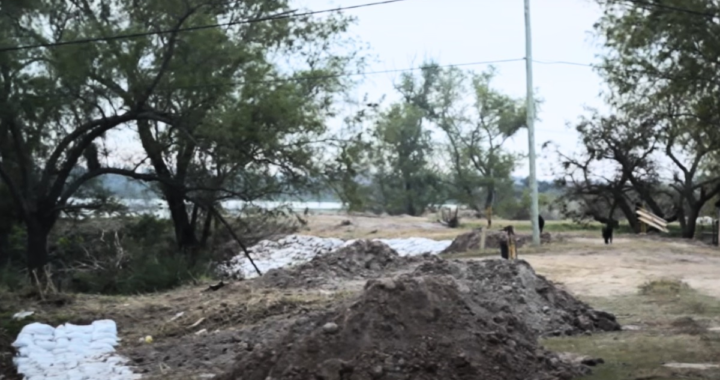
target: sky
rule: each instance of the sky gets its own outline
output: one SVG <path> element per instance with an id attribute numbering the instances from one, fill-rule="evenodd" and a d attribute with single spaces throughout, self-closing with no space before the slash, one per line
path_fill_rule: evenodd
<path id="1" fill-rule="evenodd" d="M 357 17 L 358 21 L 351 31 L 354 36 L 369 45 L 374 58 L 366 71 L 395 70 L 416 67 L 428 58 L 445 65 L 525 58 L 525 24 L 523 0 L 408 0 L 400 2 L 345 11 Z M 585 106 L 605 110 L 600 93 L 603 88 L 602 80 L 589 65 L 599 61 L 600 47 L 592 32 L 593 25 L 602 14 L 599 8 L 592 0 L 530 0 L 533 60 L 547 63 L 533 63 L 533 79 L 536 95 L 544 101 L 538 112 L 539 120 L 536 124 L 537 177 L 542 180 L 552 180 L 550 167 L 557 164 L 557 158 L 540 150 L 543 142 L 550 140 L 559 145 L 564 153 L 577 149 L 578 134 L 567 125 L 577 120 L 582 115 L 587 113 Z M 526 70 L 524 61 L 494 63 L 499 73 L 494 80 L 495 88 L 511 96 L 524 98 L 526 94 Z M 394 95 L 393 84 L 400 74 L 367 75 L 355 92 L 359 99 L 366 93 L 375 100 L 385 93 L 391 101 Z M 372 0 L 299 0 L 294 3 L 313 10 L 344 7 L 372 2 Z M 506 144 L 511 151 L 527 154 L 528 150 L 527 132 L 523 130 Z M 528 176 L 529 170 L 526 159 L 513 175 Z M 463 67 L 481 72 L 486 69 L 488 65 L 474 65 Z M 580 65 L 562 64 L 557 61 L 575 63 Z"/>

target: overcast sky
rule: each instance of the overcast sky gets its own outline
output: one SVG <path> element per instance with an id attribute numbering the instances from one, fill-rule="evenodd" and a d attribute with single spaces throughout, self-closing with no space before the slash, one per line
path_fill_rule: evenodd
<path id="1" fill-rule="evenodd" d="M 443 65 L 523 58 L 525 54 L 524 0 L 407 0 L 401 2 L 346 11 L 360 19 L 351 32 L 370 46 L 377 62 L 371 64 L 367 71 L 403 69 L 420 65 L 425 58 L 433 58 Z M 553 140 L 566 151 L 575 150 L 577 143 L 577 133 L 566 125 L 578 119 L 586 106 L 604 109 L 602 100 L 598 95 L 603 87 L 601 80 L 591 67 L 579 65 L 535 63 L 533 71 L 535 89 L 544 102 L 538 116 L 542 119 L 536 125 L 537 152 L 544 141 Z M 591 30 L 601 13 L 597 5 L 591 0 L 531 0 L 533 50 L 534 60 L 549 62 L 563 61 L 584 64 L 597 63 L 600 50 Z M 498 75 L 495 81 L 496 88 L 512 96 L 524 97 L 526 93 L 526 74 L 524 61 L 497 63 Z M 365 82 L 357 91 L 358 98 L 367 92 L 372 99 L 386 93 L 391 100 L 394 91 L 392 85 L 398 74 L 369 75 Z M 316 10 L 367 3 L 372 0 L 300 0 L 294 3 Z M 515 151 L 527 153 L 528 147 L 526 131 L 522 131 L 507 145 Z M 538 160 L 538 176 L 542 179 L 550 179 L 549 166 L 557 162 L 553 157 Z M 529 168 L 525 164 L 514 175 L 526 176 Z M 485 65 L 464 67 L 480 71 L 486 69 Z"/>

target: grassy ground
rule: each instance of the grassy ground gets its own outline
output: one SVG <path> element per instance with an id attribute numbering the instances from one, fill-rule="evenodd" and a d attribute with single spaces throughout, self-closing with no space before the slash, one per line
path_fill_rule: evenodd
<path id="1" fill-rule="evenodd" d="M 589 298 L 585 300 L 595 307 L 615 313 L 623 325 L 639 326 L 640 330 L 569 338 L 550 338 L 542 343 L 551 350 L 578 353 L 603 358 L 606 363 L 595 368 L 592 375 L 584 378 L 588 380 L 626 380 L 720 379 L 720 369 L 678 369 L 663 367 L 663 363 L 720 363 L 720 331 L 711 331 L 712 327 L 720 326 L 720 300 L 700 294 L 685 284 L 675 280 L 658 280 L 641 285 L 636 295 L 612 298 Z"/>

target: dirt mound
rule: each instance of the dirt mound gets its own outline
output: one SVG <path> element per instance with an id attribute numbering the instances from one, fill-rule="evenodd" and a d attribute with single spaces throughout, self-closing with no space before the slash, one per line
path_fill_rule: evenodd
<path id="1" fill-rule="evenodd" d="M 454 280 L 446 276 L 432 276 L 422 277 L 402 276 L 396 279 L 370 280 L 365 290 L 351 305 L 340 305 L 326 314 L 294 324 L 280 340 L 238 357 L 238 362 L 233 370 L 215 379 L 222 380 L 238 379 L 249 380 L 295 380 L 318 379 L 332 380 L 409 379 L 524 379 L 570 379 L 583 373 L 582 368 L 562 361 L 554 354 L 540 348 L 529 329 L 512 313 L 494 312 L 485 303 L 463 296 Z"/>
<path id="2" fill-rule="evenodd" d="M 450 246 L 442 252 L 443 254 L 469 252 L 468 251 L 480 250 L 481 230 L 476 230 L 459 235 L 455 238 Z M 505 232 L 489 230 L 486 233 L 486 249 L 499 249 L 501 241 L 505 241 L 506 237 Z M 531 235 L 516 235 L 517 248 L 522 248 L 526 243 L 531 240 Z M 541 235 L 541 244 L 548 244 L 553 240 L 551 234 L 546 232 Z"/>
<path id="3" fill-rule="evenodd" d="M 383 242 L 368 240 L 357 240 L 351 244 L 324 255 L 318 255 L 308 262 L 295 267 L 274 269 L 269 271 L 256 281 L 262 286 L 284 288 L 311 287 L 321 285 L 339 279 L 365 279 L 378 277 L 389 271 L 395 270 L 411 262 L 423 259 L 415 257 L 401 257 L 398 253 Z"/>
<path id="4" fill-rule="evenodd" d="M 464 295 L 474 301 L 488 304 L 493 312 L 511 313 L 523 321 L 536 333 L 543 336 L 571 335 L 601 331 L 617 331 L 622 329 L 612 314 L 594 310 L 565 291 L 558 288 L 544 277 L 536 274 L 530 265 L 522 260 L 515 262 L 498 259 L 474 261 L 429 260 L 419 265 L 414 272 L 414 276 L 433 275 L 450 275 L 457 281 Z"/>

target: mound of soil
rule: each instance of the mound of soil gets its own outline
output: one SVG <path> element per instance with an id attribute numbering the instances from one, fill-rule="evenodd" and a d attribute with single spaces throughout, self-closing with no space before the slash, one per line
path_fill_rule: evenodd
<path id="1" fill-rule="evenodd" d="M 459 253 L 477 250 L 480 250 L 481 230 L 475 230 L 460 235 L 455 238 L 449 247 L 444 250 L 441 254 Z M 486 233 L 486 238 L 485 249 L 499 249 L 501 241 L 506 240 L 506 234 L 501 231 L 488 230 Z M 520 248 L 533 238 L 529 235 L 516 235 L 516 244 L 517 248 Z M 552 237 L 550 233 L 546 232 L 546 233 L 541 234 L 541 244 L 548 244 L 552 241 Z"/>
<path id="2" fill-rule="evenodd" d="M 532 333 L 524 323 L 510 312 L 495 312 L 483 300 L 465 297 L 454 280 L 446 276 L 415 277 L 406 275 L 393 279 L 372 280 L 367 283 L 365 291 L 349 305 L 342 304 L 326 314 L 296 322 L 280 340 L 240 356 L 234 369 L 215 379 L 222 380 L 240 379 L 247 380 L 295 380 L 318 379 L 330 380 L 411 379 L 484 379 L 489 380 L 514 379 L 523 380 L 570 379 L 585 372 L 583 367 L 564 362 L 555 355 L 539 347 Z"/>
<path id="3" fill-rule="evenodd" d="M 449 275 L 457 281 L 464 297 L 487 304 L 493 312 L 509 313 L 518 317 L 535 333 L 542 336 L 572 335 L 600 331 L 617 331 L 622 328 L 617 322 L 614 315 L 593 309 L 558 287 L 544 277 L 536 274 L 531 266 L 523 260 L 513 262 L 500 259 L 477 261 L 452 261 L 437 259 L 421 263 L 414 271 L 414 276 L 433 275 Z"/>
<path id="4" fill-rule="evenodd" d="M 310 261 L 294 267 L 274 269 L 269 271 L 256 281 L 261 286 L 283 288 L 297 288 L 318 286 L 339 279 L 343 280 L 376 278 L 390 271 L 395 270 L 413 261 L 418 260 L 417 258 L 403 258 L 398 253 L 383 242 L 368 240 L 357 240 L 351 244 L 326 254 L 316 256 Z"/>

